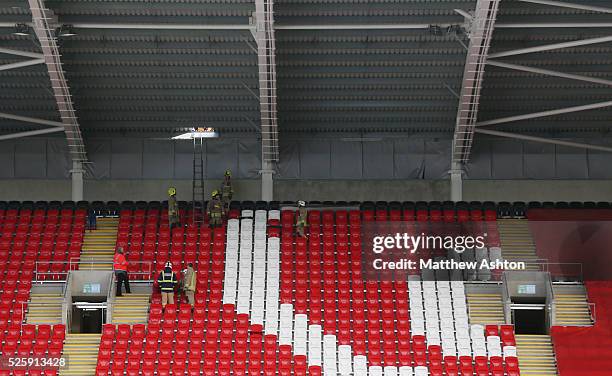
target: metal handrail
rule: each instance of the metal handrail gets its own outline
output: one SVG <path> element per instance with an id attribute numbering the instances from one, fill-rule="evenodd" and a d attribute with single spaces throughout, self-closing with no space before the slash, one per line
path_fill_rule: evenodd
<path id="1" fill-rule="evenodd" d="M 597 321 L 597 316 L 596 307 L 596 303 L 588 302 L 589 309 L 592 322 L 594 326 Z"/>
<path id="2" fill-rule="evenodd" d="M 60 281 L 65 281 L 69 273 L 70 269 L 63 271 L 55 272 L 51 271 L 47 271 L 43 272 L 38 270 L 39 264 L 46 264 L 50 265 L 57 264 L 66 264 L 66 261 L 35 261 L 34 278 L 34 283 L 41 283 L 47 281 L 51 281 L 55 282 Z M 39 279 L 39 276 L 43 276 L 45 275 L 54 275 L 52 276 L 58 275 L 63 277 L 55 280 Z"/>
<path id="3" fill-rule="evenodd" d="M 551 273 L 550 266 L 559 266 L 570 265 L 577 266 L 579 271 L 577 275 L 562 275 L 565 277 L 579 277 L 579 280 L 582 281 L 584 280 L 583 275 L 583 268 L 582 263 L 560 262 L 525 262 L 525 265 L 532 265 L 541 266 L 540 271 L 545 272 Z"/>
<path id="4" fill-rule="evenodd" d="M 84 259 L 82 258 L 77 261 L 70 260 L 70 270 L 93 270 L 93 264 L 113 265 L 113 261 L 99 261 L 95 259 Z M 142 276 L 147 278 L 137 278 L 143 280 L 149 280 L 151 275 L 152 269 L 152 263 L 149 261 L 128 261 L 128 265 L 144 265 L 143 271 L 128 272 L 131 275 Z M 89 269 L 80 267 L 90 265 Z M 73 269 L 73 266 L 80 266 Z"/>
<path id="5" fill-rule="evenodd" d="M 109 280 L 110 285 L 108 290 L 106 302 L 107 306 L 106 323 L 112 323 L 112 315 L 113 311 L 112 307 L 113 307 L 116 295 L 116 277 L 115 273 L 111 273 Z"/>

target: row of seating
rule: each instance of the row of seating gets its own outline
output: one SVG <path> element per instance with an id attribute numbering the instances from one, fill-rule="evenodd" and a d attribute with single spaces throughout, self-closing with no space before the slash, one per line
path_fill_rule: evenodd
<path id="1" fill-rule="evenodd" d="M 208 254 L 211 247 L 217 252 L 224 252 L 225 233 L 221 228 L 214 231 L 205 224 L 189 224 L 184 227 L 175 227 L 171 232 L 168 226 L 168 218 L 166 212 L 155 211 L 147 213 L 148 217 L 134 216 L 130 213 L 121 213 L 116 244 L 125 250 L 127 259 L 132 262 L 130 266 L 131 271 L 145 272 L 150 269 L 154 276 L 161 271 L 167 261 L 171 261 L 176 270 L 180 270 L 188 263 L 197 263 L 199 254 Z"/>
<path id="2" fill-rule="evenodd" d="M 37 210 L 22 209 L 19 213 L 14 209 L 10 209 L 4 212 L 0 211 L 0 265 L 9 265 L 9 269 L 19 269 L 28 273 L 35 270 L 37 279 L 64 279 L 71 260 L 78 262 L 83 241 L 85 226 L 85 213 L 69 209 L 55 210 L 47 215 Z"/>
<path id="3" fill-rule="evenodd" d="M 553 327 L 550 332 L 553 341 L 558 369 L 560 374 L 566 376 L 580 376 L 584 375 L 595 376 L 604 376 L 609 375 L 612 368 L 612 281 L 585 281 L 589 302 L 594 303 L 595 322 L 593 327 Z"/>
<path id="4" fill-rule="evenodd" d="M 6 208 L 0 208 L 0 353 L 4 358 L 11 355 L 25 358 L 38 357 L 61 357 L 65 333 L 65 325 L 22 325 L 27 309 L 33 279 L 64 278 L 71 258 L 79 260 L 84 228 L 85 216 L 86 212 L 54 205 L 48 208 L 23 206 L 17 207 L 13 204 Z M 0 375 L 56 375 L 58 371 L 54 369 L 18 369 L 12 370 L 0 369 Z"/>
<path id="5" fill-rule="evenodd" d="M 128 260 L 152 261 L 156 274 L 167 261 L 171 261 L 177 273 L 185 262 L 194 262 L 197 277 L 196 284 L 195 304 L 192 308 L 182 299 L 175 298 L 175 304 L 169 304 L 162 310 L 160 292 L 155 288 L 151 300 L 147 326 L 109 325 L 104 326 L 96 374 L 101 375 L 115 374 L 140 375 L 198 375 L 229 374 L 230 356 L 236 329 L 241 333 L 249 332 L 244 327 L 244 320 L 237 320 L 232 309 L 225 310 L 222 302 L 225 258 L 225 228 L 210 229 L 205 226 L 191 226 L 175 228 L 171 233 L 167 226 L 167 213 L 150 208 L 148 213 L 129 211 L 121 211 L 118 244 L 128 249 Z"/>

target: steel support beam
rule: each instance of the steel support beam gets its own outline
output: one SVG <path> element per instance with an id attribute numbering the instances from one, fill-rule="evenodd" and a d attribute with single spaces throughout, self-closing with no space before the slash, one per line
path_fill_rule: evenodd
<path id="1" fill-rule="evenodd" d="M 269 201 L 273 199 L 273 176 L 275 164 L 278 160 L 278 133 L 277 110 L 276 75 L 275 50 L 274 5 L 273 0 L 256 0 L 252 23 L 254 27 L 252 31 L 257 46 L 259 89 L 262 159 L 261 177 L 262 181 L 262 200 Z"/>
<path id="2" fill-rule="evenodd" d="M 539 112 L 513 116 L 495 119 L 479 122 L 475 125 L 478 127 L 501 124 L 506 123 L 537 118 L 557 115 L 569 113 L 603 108 L 612 106 L 612 101 L 605 101 L 607 102 L 602 102 L 585 105 L 576 106 L 544 111 Z"/>
<path id="3" fill-rule="evenodd" d="M 66 136 L 70 155 L 73 162 L 83 162 L 87 160 L 87 157 L 79 125 L 73 105 L 68 85 L 63 70 L 58 46 L 55 35 L 55 27 L 57 26 L 54 21 L 52 12 L 44 7 L 44 0 L 28 0 L 32 16 L 32 27 L 39 41 L 50 78 L 52 90 L 56 101 Z"/>
<path id="4" fill-rule="evenodd" d="M 8 64 L 0 65 L 0 71 L 4 71 L 9 70 L 16 69 L 24 67 L 36 65 L 45 63 L 45 60 L 41 58 L 42 59 L 34 59 L 13 63 Z"/>
<path id="5" fill-rule="evenodd" d="M 72 182 L 72 201 L 78 202 L 83 200 L 84 185 L 83 178 L 84 174 L 83 163 L 80 161 L 73 161 L 73 165 L 71 170 L 70 170 Z"/>
<path id="6" fill-rule="evenodd" d="M 452 164 L 464 164 L 469 158 L 478 111 L 480 94 L 489 47 L 495 25 L 496 17 L 499 5 L 499 0 L 478 0 L 471 22 L 470 31 L 470 39 L 464 68 L 463 79 L 456 121 L 452 150 Z"/>
<path id="7" fill-rule="evenodd" d="M 601 43 L 612 42 L 612 35 L 609 36 L 594 38 L 558 43 L 545 45 L 526 48 L 499 52 L 490 54 L 488 59 L 493 59 L 503 57 L 546 51 L 567 48 L 588 45 Z"/>
<path id="8" fill-rule="evenodd" d="M 11 139 L 22 138 L 26 137 L 46 134 L 64 131 L 63 127 L 51 127 L 53 128 L 49 128 L 31 131 L 22 132 L 3 135 L 0 135 L 0 140 L 6 140 Z"/>
<path id="9" fill-rule="evenodd" d="M 113 23 L 77 23 L 72 26 L 81 29 L 128 29 L 151 30 L 251 30 L 253 26 L 244 24 L 166 24 L 135 24 Z M 373 29 L 377 30 L 394 29 L 427 29 L 432 25 L 428 24 L 305 24 L 301 25 L 279 25 L 275 26 L 276 30 L 349 30 L 353 29 L 358 30 L 368 30 Z M 562 22 L 555 23 L 497 23 L 495 27 L 501 29 L 528 28 L 612 28 L 612 22 L 580 22 L 576 23 Z M 0 22 L 0 28 L 11 28 L 15 26 L 15 22 Z M 443 28 L 450 26 L 455 24 L 435 24 Z"/>
<path id="10" fill-rule="evenodd" d="M 490 65 L 510 69 L 515 70 L 552 76 L 580 81 L 589 82 L 599 84 L 612 86 L 612 80 L 602 79 L 598 78 L 555 71 L 546 69 L 531 67 L 497 61 L 492 60 L 488 60 L 486 64 Z"/>
<path id="11" fill-rule="evenodd" d="M 63 129 L 63 123 L 55 121 L 48 120 L 22 116 L 4 113 L 0 113 L 0 118 L 2 118 L 35 124 L 46 125 L 54 127 L 59 127 Z"/>
<path id="12" fill-rule="evenodd" d="M 453 163 L 450 172 L 450 187 L 451 195 L 450 200 L 456 202 L 463 200 L 462 189 L 462 177 L 463 171 L 461 163 Z"/>
<path id="13" fill-rule="evenodd" d="M 581 4 L 570 3 L 552 0 L 518 0 L 518 1 L 537 4 L 555 6 L 582 10 L 594 12 L 612 13 L 612 8 L 608 8 L 604 7 Z"/>
<path id="14" fill-rule="evenodd" d="M 506 132 L 484 129 L 476 129 L 475 132 L 477 133 L 508 138 L 516 139 L 535 142 L 551 144 L 584 149 L 595 150 L 607 152 L 612 152 L 612 147 L 600 146 L 556 139 L 552 139 L 546 138 Z"/>

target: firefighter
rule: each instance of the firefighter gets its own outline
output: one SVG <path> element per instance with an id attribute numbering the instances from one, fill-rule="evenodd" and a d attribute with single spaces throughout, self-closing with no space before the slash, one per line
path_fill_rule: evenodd
<path id="1" fill-rule="evenodd" d="M 188 263 L 187 268 L 183 272 L 183 279 L 182 288 L 183 292 L 186 297 L 189 304 L 193 307 L 194 303 L 194 297 L 196 289 L 196 273 L 193 267 L 193 263 Z"/>
<path id="2" fill-rule="evenodd" d="M 168 189 L 169 200 L 168 198 L 168 216 L 170 229 L 180 226 L 178 204 L 176 198 L 176 188 L 172 187 Z"/>
<path id="3" fill-rule="evenodd" d="M 126 293 L 130 294 L 130 289 L 128 273 L 128 263 L 123 251 L 123 247 L 118 247 L 114 256 L 113 261 L 113 267 L 116 278 L 116 296 L 122 296 L 121 288 L 122 284 L 125 286 Z"/>
<path id="4" fill-rule="evenodd" d="M 234 191 L 233 190 L 231 180 L 231 170 L 227 169 L 224 175 L 224 180 L 221 186 L 221 196 L 225 212 L 229 211 L 230 202 L 231 202 Z"/>
<path id="5" fill-rule="evenodd" d="M 211 195 L 211 199 L 207 205 L 207 214 L 209 218 L 210 222 L 210 227 L 212 228 L 221 226 L 223 221 L 224 209 L 223 204 L 221 200 L 221 196 L 218 190 L 214 190 Z"/>
<path id="6" fill-rule="evenodd" d="M 176 275 L 173 271 L 171 262 L 166 262 L 164 270 L 160 273 L 157 280 L 161 290 L 162 298 L 162 306 L 164 309 L 167 304 L 174 304 L 174 291 L 177 283 L 177 279 Z"/>
<path id="7" fill-rule="evenodd" d="M 305 228 L 308 226 L 307 221 L 307 211 L 305 207 L 305 202 L 300 200 L 299 202 L 298 200 L 298 214 L 296 220 L 296 229 L 297 233 L 300 237 L 304 237 L 305 235 Z"/>

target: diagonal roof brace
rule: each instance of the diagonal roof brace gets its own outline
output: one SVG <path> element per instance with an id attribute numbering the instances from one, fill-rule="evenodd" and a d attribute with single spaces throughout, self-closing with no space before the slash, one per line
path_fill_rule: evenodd
<path id="1" fill-rule="evenodd" d="M 44 6 L 44 0 L 28 0 L 32 16 L 32 27 L 40 43 L 49 75 L 54 96 L 57 104 L 67 141 L 69 151 L 71 158 L 74 163 L 87 162 L 87 157 L 79 125 L 73 105 L 68 84 L 64 75 L 59 50 L 55 36 L 56 21 L 52 12 Z"/>
<path id="2" fill-rule="evenodd" d="M 607 102 L 602 102 L 570 107 L 561 108 L 533 113 L 518 115 L 479 122 L 475 124 L 477 127 L 501 124 L 518 121 L 563 114 L 575 112 L 591 110 L 608 107 L 612 107 L 612 101 L 605 101 Z"/>
<path id="3" fill-rule="evenodd" d="M 518 0 L 518 1 L 536 4 L 547 5 L 568 8 L 588 11 L 593 12 L 612 13 L 612 8 L 603 7 L 591 5 L 579 4 L 559 1 L 553 0 Z"/>

